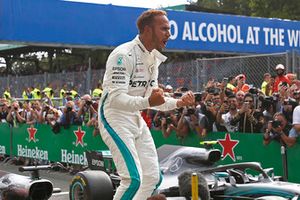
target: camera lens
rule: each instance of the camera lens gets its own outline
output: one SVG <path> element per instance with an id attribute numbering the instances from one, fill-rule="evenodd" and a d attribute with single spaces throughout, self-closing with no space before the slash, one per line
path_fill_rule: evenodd
<path id="1" fill-rule="evenodd" d="M 281 126 L 281 121 L 277 120 L 273 120 L 275 121 L 272 121 L 272 128 L 279 128 L 277 127 Z"/>
<path id="2" fill-rule="evenodd" d="M 86 101 L 86 105 L 89 105 L 87 106 L 92 105 L 92 101 Z"/>

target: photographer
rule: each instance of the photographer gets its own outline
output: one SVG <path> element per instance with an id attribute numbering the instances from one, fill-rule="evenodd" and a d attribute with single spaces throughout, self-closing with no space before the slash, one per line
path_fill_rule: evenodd
<path id="1" fill-rule="evenodd" d="M 239 124 L 233 125 L 230 124 L 231 119 L 236 115 L 238 111 L 237 108 L 237 100 L 235 96 L 236 95 L 232 95 L 228 97 L 226 101 L 225 99 L 217 115 L 217 120 L 216 118 L 217 123 L 218 123 L 226 128 L 226 131 L 231 132 L 237 132 L 238 130 Z"/>
<path id="2" fill-rule="evenodd" d="M 79 102 L 79 109 L 77 114 L 77 118 L 82 120 L 80 121 L 82 121 L 84 125 L 88 123 L 89 120 L 93 118 L 97 115 L 97 111 L 95 110 L 93 106 L 93 102 L 91 96 L 87 94 L 86 94 L 82 96 Z"/>
<path id="3" fill-rule="evenodd" d="M 29 125 L 33 125 L 38 122 L 39 117 L 38 117 L 36 112 L 32 109 L 31 104 L 30 102 L 24 102 L 23 107 L 23 115 L 25 119 L 27 124 Z"/>
<path id="4" fill-rule="evenodd" d="M 63 108 L 63 113 L 60 119 L 61 125 L 66 129 L 70 127 L 70 125 L 81 125 L 82 123 L 81 119 L 77 117 L 77 113 L 75 112 L 74 103 L 75 102 L 69 101 L 67 102 L 66 103 L 64 110 Z"/>
<path id="5" fill-rule="evenodd" d="M 291 98 L 286 98 L 288 99 L 284 99 L 281 107 L 281 111 L 285 116 L 287 120 L 290 124 L 293 122 L 293 111 L 298 104 L 295 100 Z"/>
<path id="6" fill-rule="evenodd" d="M 195 99 L 195 105 L 187 107 L 182 110 L 182 113 L 178 122 L 177 131 L 179 136 L 187 136 L 191 131 L 197 134 L 198 136 L 203 137 L 207 135 L 207 131 L 208 123 L 209 125 L 208 119 L 204 114 L 200 113 L 200 105 L 202 102 L 202 97 L 203 99 L 202 93 L 194 93 Z"/>
<path id="7" fill-rule="evenodd" d="M 300 106 L 298 106 L 294 109 L 293 114 L 293 127 L 290 131 L 288 137 L 284 137 L 283 139 L 286 144 L 290 147 L 296 144 L 298 136 L 299 136 L 300 132 Z"/>
<path id="8" fill-rule="evenodd" d="M 178 113 L 177 115 L 176 110 L 172 110 L 172 111 L 165 112 L 165 114 L 161 119 L 161 128 L 163 136 L 166 138 L 170 136 L 172 131 L 175 131 L 177 136 L 177 131 L 178 117 Z"/>
<path id="9" fill-rule="evenodd" d="M 274 115 L 276 112 L 276 107 L 277 101 L 271 96 L 260 96 L 259 98 L 260 104 L 260 108 L 262 112 L 265 119 L 265 122 L 271 121 L 272 120 Z"/>
<path id="10" fill-rule="evenodd" d="M 291 129 L 291 128 L 290 124 L 289 126 L 287 120 L 283 114 L 278 112 L 274 114 L 273 121 L 269 121 L 267 125 L 267 128 L 264 134 L 263 140 L 265 145 L 269 144 L 272 140 L 274 140 L 281 143 L 282 144 L 290 146 L 290 143 L 291 137 L 288 136 Z"/>
<path id="11" fill-rule="evenodd" d="M 198 136 L 203 137 L 207 135 L 207 132 L 208 120 L 204 115 L 199 112 L 199 108 L 196 108 L 195 106 L 191 106 L 187 108 L 185 108 L 182 112 L 182 114 L 178 122 L 178 128 L 177 126 L 178 135 L 184 137 L 188 135 L 190 133 L 188 132 L 193 132 L 197 134 Z"/>
<path id="12" fill-rule="evenodd" d="M 239 128 L 238 132 L 245 133 L 258 133 L 262 132 L 262 128 L 264 124 L 264 118 L 262 113 L 254 109 L 254 98 L 252 94 L 248 93 L 247 93 L 244 98 L 244 103 L 242 107 L 236 114 L 230 122 L 231 125 L 235 126 L 238 124 Z"/>
<path id="13" fill-rule="evenodd" d="M 206 124 L 205 129 L 208 131 L 206 132 L 219 131 L 225 131 L 225 128 L 219 124 L 216 120 L 217 114 L 218 113 L 221 106 L 222 102 L 219 89 L 216 89 L 212 91 L 208 91 L 208 93 L 205 99 L 204 103 L 201 103 L 201 107 L 200 114 L 201 112 L 208 121 L 208 124 Z"/>
<path id="14" fill-rule="evenodd" d="M 20 109 L 19 103 L 16 101 L 15 101 L 11 104 L 12 105 L 8 107 L 9 111 L 7 116 L 6 121 L 12 125 L 14 126 L 12 127 L 17 127 L 18 123 L 23 123 L 25 122 L 25 118 L 21 116 L 22 111 Z"/>

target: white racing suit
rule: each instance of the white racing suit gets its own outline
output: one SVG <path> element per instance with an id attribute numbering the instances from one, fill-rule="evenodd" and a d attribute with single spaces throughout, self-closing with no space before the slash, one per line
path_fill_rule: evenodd
<path id="1" fill-rule="evenodd" d="M 121 183 L 114 197 L 114 200 L 146 200 L 153 192 L 160 183 L 162 178 L 160 174 L 156 149 L 149 129 L 141 116 L 140 111 L 149 108 L 148 98 L 151 94 L 152 88 L 158 88 L 158 66 L 167 58 L 156 50 L 151 52 L 147 51 L 137 36 L 135 39 L 116 48 L 110 55 L 106 64 L 106 70 L 103 82 L 103 92 L 99 107 L 99 126 L 102 139 L 109 148 L 112 154 L 117 171 L 121 178 Z M 166 102 L 162 105 L 156 108 L 160 110 L 170 110 L 175 109 L 177 100 L 172 98 L 165 98 Z"/>

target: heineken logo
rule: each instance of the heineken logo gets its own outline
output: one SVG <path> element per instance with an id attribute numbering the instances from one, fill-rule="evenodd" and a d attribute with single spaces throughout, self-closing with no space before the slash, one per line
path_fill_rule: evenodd
<path id="1" fill-rule="evenodd" d="M 240 142 L 237 140 L 232 140 L 230 134 L 228 133 L 227 132 L 224 139 L 218 139 L 218 143 L 222 146 L 223 149 L 222 154 L 222 160 L 223 160 L 228 156 L 234 161 L 236 161 L 234 149 L 237 145 Z"/>
<path id="2" fill-rule="evenodd" d="M 83 147 L 87 145 L 88 144 L 84 143 L 84 140 L 83 139 L 86 133 L 86 132 L 81 130 L 81 127 L 77 127 L 79 128 L 75 131 L 73 131 L 76 137 L 76 141 L 72 143 L 77 147 L 79 144 Z"/>
<path id="3" fill-rule="evenodd" d="M 31 158 L 44 160 L 48 160 L 48 151 L 39 149 L 38 147 L 33 148 L 29 148 L 25 145 L 26 146 L 18 145 L 17 146 L 17 155 L 20 157 L 27 157 Z"/>
<path id="4" fill-rule="evenodd" d="M 0 144 L 0 154 L 6 154 L 6 150 L 5 146 L 1 146 Z"/>
<path id="5" fill-rule="evenodd" d="M 34 143 L 38 141 L 35 137 L 36 133 L 37 133 L 37 129 L 33 127 L 29 127 L 31 128 L 27 128 L 28 136 L 29 137 L 25 139 L 29 142 L 33 141 Z"/>
<path id="6" fill-rule="evenodd" d="M 65 149 L 61 149 L 61 162 L 71 163 L 74 164 L 87 165 L 88 163 L 87 164 L 86 154 L 84 151 L 83 154 L 76 154 L 73 150 L 69 152 L 69 151 Z"/>

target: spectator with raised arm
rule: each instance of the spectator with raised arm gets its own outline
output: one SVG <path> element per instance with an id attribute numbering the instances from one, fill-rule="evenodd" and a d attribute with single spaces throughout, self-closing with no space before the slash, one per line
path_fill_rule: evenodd
<path id="1" fill-rule="evenodd" d="M 236 114 L 233 118 L 230 123 L 231 125 L 235 126 L 239 123 L 239 132 L 246 133 L 258 133 L 262 132 L 262 130 L 264 123 L 264 118 L 262 113 L 255 110 L 254 105 L 254 98 L 252 94 L 248 93 L 247 93 L 244 98 L 244 103 L 242 107 Z"/>
<path id="2" fill-rule="evenodd" d="M 269 121 L 267 125 L 267 128 L 264 134 L 264 143 L 265 145 L 269 144 L 272 140 L 274 140 L 280 143 L 285 145 L 286 143 L 288 146 L 292 146 L 294 139 L 296 142 L 296 136 L 293 135 L 294 130 L 293 132 L 291 125 L 289 125 L 287 120 L 283 114 L 278 112 L 276 113 L 275 113 L 273 117 L 273 121 Z"/>
<path id="3" fill-rule="evenodd" d="M 21 116 L 21 112 L 20 107 L 18 101 L 14 101 L 11 105 L 10 107 L 9 105 L 9 111 L 7 116 L 6 121 L 12 125 L 13 127 L 17 127 L 19 123 L 24 123 L 26 121 L 24 117 Z"/>
<path id="4" fill-rule="evenodd" d="M 224 126 L 228 132 L 237 132 L 239 128 L 239 123 L 233 125 L 230 123 L 233 118 L 237 113 L 238 112 L 237 105 L 237 100 L 235 96 L 236 95 L 232 95 L 228 97 L 226 101 L 224 101 L 217 115 L 217 119 L 216 120 L 219 124 Z"/>
<path id="5" fill-rule="evenodd" d="M 82 120 L 83 124 L 89 123 L 88 122 L 88 121 L 97 115 L 97 111 L 95 110 L 93 106 L 93 102 L 91 96 L 88 94 L 86 94 L 82 96 L 79 101 L 79 107 L 77 115 L 77 118 Z"/>
<path id="6" fill-rule="evenodd" d="M 63 113 L 60 119 L 60 122 L 62 126 L 66 129 L 70 127 L 70 125 L 76 124 L 74 125 L 80 125 L 82 124 L 82 120 L 81 119 L 76 116 L 78 116 L 75 110 L 74 102 L 73 101 L 69 101 L 67 102 L 66 103 L 64 110 L 63 108 Z"/>

